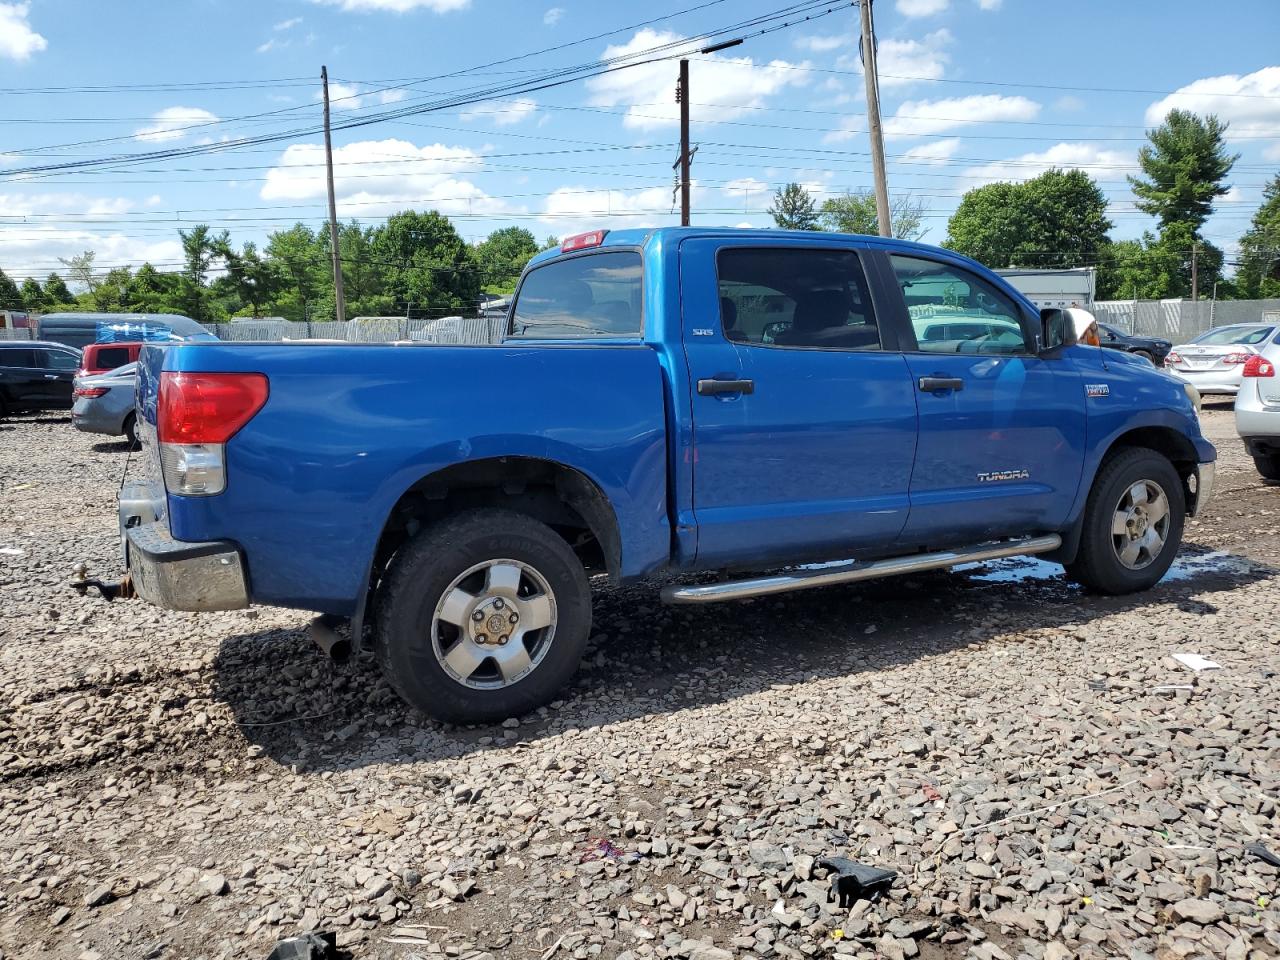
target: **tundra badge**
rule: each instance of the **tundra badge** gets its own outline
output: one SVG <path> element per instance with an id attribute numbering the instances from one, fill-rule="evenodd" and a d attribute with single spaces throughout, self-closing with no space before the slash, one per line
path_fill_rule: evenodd
<path id="1" fill-rule="evenodd" d="M 1086 396 L 1090 398 L 1109 396 L 1109 384 L 1093 384 L 1085 383 Z"/>
<path id="2" fill-rule="evenodd" d="M 1029 472 L 1024 469 L 1009 470 L 985 472 L 979 472 L 976 477 L 980 483 L 994 482 L 1016 480 L 1025 480 L 1029 479 Z"/>

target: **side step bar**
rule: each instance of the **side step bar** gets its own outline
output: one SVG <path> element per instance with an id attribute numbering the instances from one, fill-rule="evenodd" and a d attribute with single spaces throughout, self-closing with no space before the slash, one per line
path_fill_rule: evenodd
<path id="1" fill-rule="evenodd" d="M 1061 537 L 1055 533 L 1035 537 L 981 544 L 955 550 L 905 556 L 870 562 L 851 561 L 834 565 L 824 564 L 815 569 L 795 568 L 787 572 L 749 579 L 690 586 L 669 585 L 662 590 L 662 600 L 672 604 L 698 604 L 750 598 L 792 591 L 912 573 L 1013 556 L 1040 554 L 1057 549 L 1061 544 Z"/>

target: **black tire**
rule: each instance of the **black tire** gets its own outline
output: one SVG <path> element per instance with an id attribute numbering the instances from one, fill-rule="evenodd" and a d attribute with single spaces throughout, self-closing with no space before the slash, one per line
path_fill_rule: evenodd
<path id="1" fill-rule="evenodd" d="M 577 671 L 588 639 L 591 623 L 591 593 L 583 565 L 564 540 L 544 524 L 522 514 L 500 509 L 482 509 L 455 515 L 423 530 L 397 552 L 380 590 L 375 647 L 379 664 L 392 687 L 412 706 L 438 720 L 462 724 L 490 722 L 524 714 L 554 699 Z M 545 630 L 536 632 L 527 643 L 547 645 L 530 670 L 505 686 L 478 690 L 452 677 L 438 657 L 432 631 L 437 606 L 457 579 L 473 567 L 496 560 L 510 560 L 527 566 L 543 579 L 553 597 L 554 627 L 548 640 Z M 487 661 L 482 666 L 501 672 L 497 661 Z M 454 629 L 442 622 L 441 633 Z"/>
<path id="2" fill-rule="evenodd" d="M 1280 454 L 1266 454 L 1262 455 L 1254 455 L 1253 458 L 1257 471 L 1264 480 L 1274 483 L 1280 483 Z"/>
<path id="3" fill-rule="evenodd" d="M 127 440 L 129 450 L 137 450 L 140 446 L 136 430 L 136 414 L 129 414 L 124 423 L 124 433 Z"/>
<path id="4" fill-rule="evenodd" d="M 1185 501 L 1181 479 L 1169 460 L 1157 452 L 1144 448 L 1130 448 L 1120 452 L 1103 464 L 1095 479 L 1085 508 L 1082 535 L 1076 559 L 1066 567 L 1069 577 L 1089 589 L 1103 594 L 1120 595 L 1149 589 L 1163 577 L 1174 560 L 1181 542 L 1185 516 Z M 1134 569 L 1121 562 L 1117 541 L 1124 542 L 1112 532 L 1114 520 L 1127 492 L 1142 481 L 1156 484 L 1163 490 L 1168 506 L 1168 522 L 1162 548 L 1139 569 Z"/>
<path id="5" fill-rule="evenodd" d="M 1144 350 L 1133 350 L 1133 355 L 1143 358 L 1155 364 L 1155 360 L 1152 354 Z"/>

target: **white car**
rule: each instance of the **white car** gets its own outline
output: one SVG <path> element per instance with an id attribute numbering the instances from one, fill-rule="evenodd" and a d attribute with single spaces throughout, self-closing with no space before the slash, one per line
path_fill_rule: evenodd
<path id="1" fill-rule="evenodd" d="M 1280 361 L 1280 345 L 1269 343 L 1259 353 L 1253 354 L 1242 366 L 1242 385 L 1235 402 L 1236 428 L 1262 477 L 1269 481 L 1280 482 L 1280 374 L 1276 373 Z"/>
<path id="2" fill-rule="evenodd" d="M 1202 334 L 1187 344 L 1175 346 L 1166 357 L 1165 369 L 1180 379 L 1195 386 L 1202 395 L 1215 394 L 1236 395 L 1241 387 L 1242 369 L 1250 357 L 1258 354 L 1275 340 L 1276 324 L 1250 323 L 1219 327 Z"/>

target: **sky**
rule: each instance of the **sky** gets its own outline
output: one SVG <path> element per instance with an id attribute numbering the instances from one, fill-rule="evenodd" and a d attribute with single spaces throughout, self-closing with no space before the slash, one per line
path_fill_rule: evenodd
<path id="1" fill-rule="evenodd" d="M 368 122 L 333 132 L 339 218 L 373 223 L 400 209 L 440 209 L 473 243 L 501 226 L 524 225 L 540 239 L 596 228 L 677 223 L 672 168 L 678 154 L 677 60 L 659 58 L 690 52 L 694 224 L 766 226 L 773 189 L 797 180 L 821 199 L 872 185 L 855 6 L 835 0 L 820 6 L 787 0 L 650 0 L 646 4 L 577 0 L 191 0 L 118 4 L 87 0 L 0 0 L 0 268 L 19 278 L 62 270 L 60 259 L 93 249 L 100 267 L 180 264 L 179 228 L 205 222 L 241 243 L 300 222 L 322 228 L 326 218 L 319 74 L 328 66 L 334 123 Z M 1275 0 L 1120 2 L 1116 0 L 874 0 L 890 193 L 909 193 L 927 207 L 925 242 L 942 243 L 948 218 L 966 190 L 994 180 L 1024 180 L 1052 166 L 1082 168 L 1108 195 L 1115 238 L 1136 237 L 1155 223 L 1135 208 L 1126 182 L 1147 129 L 1175 105 L 1230 120 L 1230 148 L 1241 156 L 1204 235 L 1230 254 L 1280 163 L 1280 4 Z M 556 72 L 602 61 L 643 64 L 590 77 Z M 697 54 L 711 36 L 745 41 L 720 53 Z M 199 147 L 194 156 L 138 158 L 138 154 Z M 76 169 L 15 173 L 32 167 L 89 162 Z M 270 143 L 237 144 L 269 134 Z"/>

